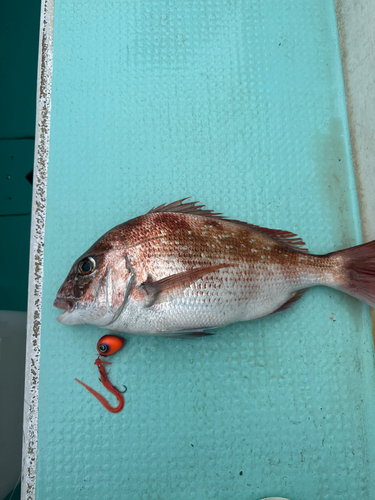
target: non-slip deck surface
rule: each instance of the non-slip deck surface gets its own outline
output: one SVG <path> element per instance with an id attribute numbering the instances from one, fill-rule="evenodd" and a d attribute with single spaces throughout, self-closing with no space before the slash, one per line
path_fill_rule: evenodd
<path id="1" fill-rule="evenodd" d="M 189 196 L 234 219 L 298 233 L 312 252 L 325 253 L 361 242 L 360 227 L 350 149 L 334 5 L 324 0 L 239 1 L 205 0 L 55 1 L 51 130 L 47 195 L 42 318 L 36 499 L 136 499 L 222 499 L 255 500 L 268 496 L 281 496 L 296 500 L 337 499 L 369 500 L 375 497 L 374 357 L 368 306 L 331 289 L 312 289 L 293 308 L 273 317 L 225 328 L 211 338 L 184 340 L 128 336 L 126 347 L 111 359 L 110 378 L 116 386 L 127 385 L 125 410 L 116 415 L 107 412 L 93 396 L 73 380 L 77 377 L 107 396 L 94 365 L 97 341 L 104 332 L 92 326 L 65 327 L 56 321 L 57 311 L 51 304 L 73 261 L 107 230 L 160 204 Z"/>

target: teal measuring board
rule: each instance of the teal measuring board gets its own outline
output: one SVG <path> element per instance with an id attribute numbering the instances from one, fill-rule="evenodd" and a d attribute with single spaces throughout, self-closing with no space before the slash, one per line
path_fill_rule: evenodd
<path id="1" fill-rule="evenodd" d="M 368 307 L 340 292 L 325 288 L 312 289 L 288 311 L 261 320 L 229 326 L 210 338 L 182 340 L 127 335 L 126 347 L 111 359 L 110 379 L 116 386 L 127 385 L 125 409 L 119 414 L 111 414 L 87 391 L 74 381 L 75 376 L 115 402 L 100 383 L 95 362 L 97 341 L 105 331 L 88 325 L 65 326 L 58 323 L 53 301 L 74 260 L 107 230 L 158 205 L 190 196 L 228 217 L 297 233 L 313 253 L 324 253 L 361 243 L 359 212 L 352 164 L 334 2 L 322 0 L 210 0 L 56 1 L 54 15 L 53 68 L 41 319 L 36 499 L 158 500 L 216 499 L 255 500 L 275 495 L 293 500 L 352 499 L 375 499 L 375 406 L 374 352 Z"/>

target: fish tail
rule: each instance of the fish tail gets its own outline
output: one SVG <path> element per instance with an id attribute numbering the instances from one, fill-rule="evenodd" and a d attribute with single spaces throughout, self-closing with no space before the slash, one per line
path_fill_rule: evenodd
<path id="1" fill-rule="evenodd" d="M 340 260 L 342 267 L 342 278 L 339 284 L 335 287 L 358 299 L 372 307 L 375 307 L 375 239 L 374 241 L 329 254 L 329 257 Z"/>

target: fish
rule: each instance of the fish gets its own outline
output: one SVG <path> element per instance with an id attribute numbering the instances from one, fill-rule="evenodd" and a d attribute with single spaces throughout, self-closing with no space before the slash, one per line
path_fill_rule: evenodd
<path id="1" fill-rule="evenodd" d="M 239 322 L 252 320 L 280 313 L 293 305 L 313 286 L 324 285 L 344 292 L 371 306 L 375 307 L 375 241 L 323 255 L 310 254 L 303 240 L 292 232 L 270 229 L 227 218 L 188 198 L 168 204 L 163 204 L 138 217 L 132 219 L 109 230 L 75 261 L 67 277 L 58 291 L 54 306 L 65 311 L 56 318 L 64 325 L 89 324 L 112 331 L 134 334 L 167 336 L 185 338 L 211 335 L 215 329 Z"/>

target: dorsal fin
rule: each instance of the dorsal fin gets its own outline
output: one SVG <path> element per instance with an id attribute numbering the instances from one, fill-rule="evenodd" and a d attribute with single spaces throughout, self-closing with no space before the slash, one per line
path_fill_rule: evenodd
<path id="1" fill-rule="evenodd" d="M 186 214 L 206 217 L 215 219 L 219 219 L 239 225 L 266 235 L 270 237 L 279 243 L 286 245 L 294 250 L 298 250 L 299 252 L 308 253 L 308 249 L 304 248 L 305 244 L 302 239 L 295 234 L 287 231 L 271 229 L 254 225 L 244 222 L 227 218 L 220 213 L 216 213 L 212 210 L 202 209 L 206 205 L 196 205 L 200 202 L 194 202 L 182 203 L 191 197 L 188 197 L 169 204 L 163 204 L 150 210 L 147 214 L 168 212 L 173 213 L 182 213 Z"/>
<path id="2" fill-rule="evenodd" d="M 168 204 L 163 204 L 157 207 L 152 208 L 147 214 L 158 213 L 170 212 L 175 213 L 183 213 L 192 215 L 196 215 L 208 217 L 212 217 L 221 219 L 225 219 L 221 213 L 216 213 L 212 210 L 204 209 L 206 210 L 200 210 L 206 205 L 197 205 L 197 201 L 195 202 L 183 203 L 184 201 L 189 199 L 191 197 L 187 197 L 172 203 Z"/>
<path id="3" fill-rule="evenodd" d="M 299 237 L 294 233 L 282 230 L 276 230 L 262 227 L 238 221 L 231 221 L 232 222 L 242 225 L 259 232 L 265 234 L 280 243 L 284 244 L 293 249 L 307 254 L 309 252 L 307 248 L 305 248 L 305 242 Z"/>

